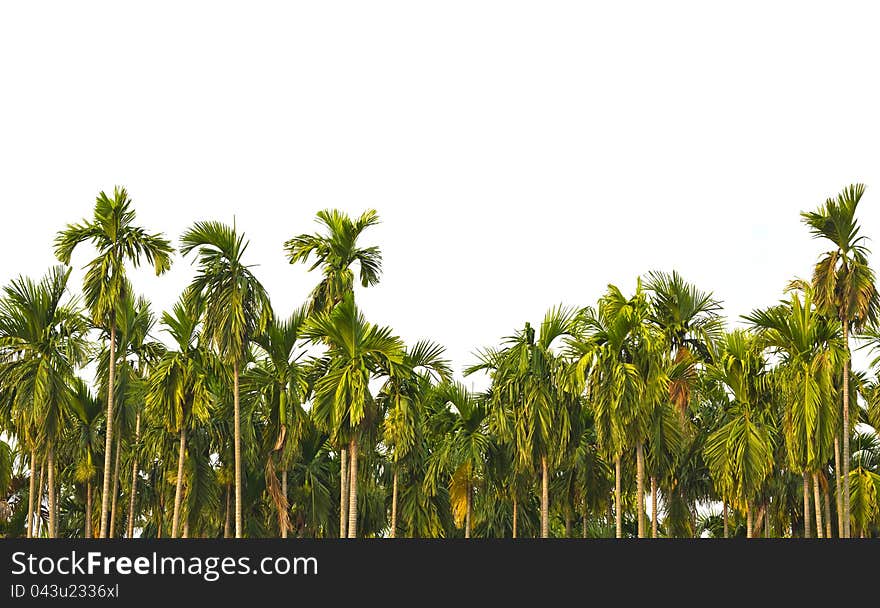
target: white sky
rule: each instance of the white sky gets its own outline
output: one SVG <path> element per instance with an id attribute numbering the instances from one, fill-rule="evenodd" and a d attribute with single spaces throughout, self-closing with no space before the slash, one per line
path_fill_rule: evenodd
<path id="1" fill-rule="evenodd" d="M 334 206 L 354 214 L 374 206 L 384 221 L 363 242 L 381 245 L 385 260 L 382 283 L 357 295 L 370 321 L 392 325 L 407 342 L 428 336 L 445 344 L 458 370 L 471 360 L 473 348 L 494 343 L 556 303 L 591 305 L 611 281 L 630 292 L 639 273 L 672 268 L 724 300 L 730 318 L 776 301 L 789 278 L 807 275 L 820 250 L 797 216 L 854 181 L 869 184 L 859 212 L 867 235 L 880 235 L 880 89 L 877 84 L 878 12 L 870 3 L 738 2 L 727 8 L 704 2 L 447 2 L 263 2 L 231 3 L 5 2 L 0 9 L 0 198 L 4 228 L 0 242 L 0 283 L 20 273 L 39 276 L 54 262 L 50 240 L 67 223 L 90 215 L 97 191 L 127 185 L 142 224 L 176 239 L 194 219 L 236 220 L 252 241 L 247 256 L 282 314 L 302 302 L 319 276 L 287 263 L 281 245 L 292 235 L 315 230 L 314 212 Z M 189 260 L 177 260 L 171 273 L 158 279 L 141 272 L 133 276 L 137 290 L 151 296 L 157 311 L 168 307 L 195 273 Z M 77 268 L 90 259 L 84 250 L 75 254 Z"/>

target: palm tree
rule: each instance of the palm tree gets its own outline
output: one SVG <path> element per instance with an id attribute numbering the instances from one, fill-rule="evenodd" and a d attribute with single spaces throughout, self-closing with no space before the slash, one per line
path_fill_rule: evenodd
<path id="1" fill-rule="evenodd" d="M 211 397 L 206 380 L 208 364 L 205 360 L 206 356 L 198 341 L 199 312 L 188 308 L 182 300 L 174 305 L 171 312 L 163 313 L 163 323 L 174 342 L 177 350 L 169 350 L 158 361 L 150 376 L 146 404 L 156 418 L 162 420 L 168 432 L 179 436 L 178 459 L 172 530 L 172 538 L 178 538 L 186 450 L 187 432 L 194 422 L 207 419 Z"/>
<path id="2" fill-rule="evenodd" d="M 474 485 L 483 475 L 487 457 L 491 444 L 488 425 L 489 410 L 487 400 L 471 393 L 462 384 L 446 382 L 436 387 L 429 397 L 438 404 L 433 408 L 432 425 L 441 430 L 439 440 L 429 459 L 428 474 L 425 482 L 431 492 L 436 491 L 437 482 L 441 479 L 448 479 L 451 505 L 457 526 L 464 524 L 465 538 L 471 538 L 473 519 Z"/>
<path id="3" fill-rule="evenodd" d="M 766 376 L 766 362 L 763 357 L 761 344 L 751 335 L 739 329 L 724 336 L 717 359 L 708 369 L 709 376 L 724 386 L 731 399 L 723 415 L 722 425 L 708 436 L 704 449 L 705 458 L 715 485 L 726 504 L 730 504 L 744 512 L 747 519 L 747 537 L 752 537 L 754 499 L 770 474 L 772 467 L 773 440 L 772 421 L 768 420 L 769 404 Z"/>
<path id="4" fill-rule="evenodd" d="M 650 414 L 669 383 L 660 364 L 662 350 L 666 348 L 661 336 L 648 324 L 649 306 L 646 294 L 639 281 L 634 295 L 627 299 L 616 286 L 610 285 L 607 293 L 599 301 L 598 309 L 586 308 L 581 312 L 582 334 L 568 345 L 574 362 L 573 369 L 576 384 L 583 386 L 586 382 L 590 404 L 593 408 L 598 442 L 604 456 L 613 461 L 615 468 L 615 507 L 617 536 L 622 537 L 622 522 L 621 459 L 624 452 L 635 445 L 637 461 L 637 496 L 638 528 L 640 536 L 644 536 L 644 443 L 647 439 Z"/>
<path id="5" fill-rule="evenodd" d="M 71 428 L 73 439 L 70 443 L 72 450 L 71 458 L 75 464 L 75 480 L 86 485 L 85 495 L 84 530 L 84 538 L 91 538 L 93 534 L 93 513 L 92 504 L 93 490 L 92 483 L 96 474 L 95 461 L 101 450 L 100 440 L 103 405 L 92 393 L 85 382 L 77 376 L 72 383 L 73 395 L 70 403 L 73 414 Z"/>
<path id="6" fill-rule="evenodd" d="M 64 302 L 70 270 L 55 266 L 38 283 L 27 277 L 19 277 L 3 290 L 4 296 L 0 304 L 0 389 L 13 395 L 12 409 L 16 420 L 25 420 L 36 429 L 38 442 L 45 446 L 48 483 L 49 537 L 57 535 L 56 473 L 55 448 L 61 436 L 72 398 L 71 388 L 75 368 L 85 362 L 87 353 L 86 331 L 87 323 L 78 310 L 74 301 Z"/>
<path id="7" fill-rule="evenodd" d="M 300 307 L 284 320 L 271 319 L 263 333 L 254 336 L 253 341 L 264 355 L 249 372 L 245 382 L 249 390 L 259 393 L 267 407 L 265 432 L 271 446 L 267 462 L 267 484 L 276 504 L 281 537 L 286 538 L 290 529 L 288 495 L 288 470 L 292 455 L 292 442 L 288 441 L 290 428 L 294 427 L 301 433 L 305 414 L 301 406 L 307 383 L 300 360 L 306 353 L 299 346 L 301 329 L 307 316 L 306 307 Z M 279 466 L 283 472 L 279 489 L 275 471 Z"/>
<path id="8" fill-rule="evenodd" d="M 353 292 L 354 276 L 351 266 L 357 262 L 359 269 L 359 277 L 362 287 L 378 284 L 381 272 L 381 253 L 377 246 L 362 248 L 356 243 L 364 230 L 379 223 L 379 217 L 375 210 L 366 210 L 355 221 L 343 212 L 334 209 L 318 211 L 317 220 L 326 230 L 326 234 L 302 234 L 288 240 L 284 246 L 291 264 L 307 262 L 313 254 L 316 260 L 309 270 L 321 268 L 323 277 L 321 281 L 312 291 L 309 304 L 309 313 L 326 312 L 344 298 L 346 294 Z"/>
<path id="9" fill-rule="evenodd" d="M 419 341 L 407 350 L 401 365 L 390 371 L 389 375 L 378 396 L 379 403 L 384 406 L 385 414 L 383 422 L 383 440 L 390 452 L 392 472 L 392 497 L 390 531 L 390 537 L 396 537 L 398 504 L 398 482 L 400 464 L 420 442 L 418 435 L 422 425 L 423 402 L 433 382 L 449 381 L 452 373 L 449 361 L 443 358 L 445 348 L 430 341 Z"/>
<path id="10" fill-rule="evenodd" d="M 496 418 L 503 436 L 514 444 L 519 467 L 530 471 L 539 467 L 541 472 L 541 523 L 542 537 L 549 537 L 549 502 L 550 467 L 560 462 L 572 438 L 572 420 L 579 416 L 580 404 L 576 392 L 571 390 L 565 379 L 566 361 L 559 347 L 562 340 L 575 336 L 578 310 L 557 306 L 547 311 L 537 334 L 528 322 L 522 331 L 506 339 L 501 360 L 493 376 L 493 396 L 500 411 L 507 410 L 506 416 L 510 421 L 507 429 L 504 415 Z M 478 365 L 467 369 L 468 374 L 484 366 Z"/>
<path id="11" fill-rule="evenodd" d="M 58 234 L 55 240 L 55 255 L 63 263 L 69 265 L 74 249 L 85 242 L 91 242 L 98 251 L 98 256 L 88 263 L 84 283 L 85 304 L 91 310 L 93 323 L 109 331 L 109 377 L 107 395 L 107 425 L 101 515 L 100 537 L 105 538 L 108 533 L 108 523 L 111 474 L 111 459 L 113 435 L 116 350 L 116 315 L 122 302 L 130 296 L 130 288 L 126 275 L 125 263 L 129 262 L 136 268 L 144 257 L 153 267 L 158 277 L 170 268 L 173 249 L 168 241 L 159 233 L 151 234 L 134 223 L 136 218 L 132 203 L 125 188 L 115 186 L 112 198 L 102 191 L 97 197 L 92 221 L 86 220 L 78 224 L 70 224 Z"/>
<path id="12" fill-rule="evenodd" d="M 253 337 L 264 330 L 272 316 L 269 298 L 263 286 L 243 262 L 243 257 L 248 245 L 243 236 L 238 234 L 235 228 L 215 221 L 195 222 L 181 237 L 181 253 L 185 256 L 198 248 L 199 271 L 186 293 L 191 309 L 202 311 L 202 335 L 205 344 L 211 344 L 233 372 L 235 483 L 235 520 L 236 538 L 242 538 L 242 482 L 241 435 L 241 411 L 239 397 L 239 384 L 241 367 L 247 356 L 249 343 Z"/>
<path id="13" fill-rule="evenodd" d="M 376 421 L 375 403 L 369 389 L 369 381 L 386 373 L 394 373 L 394 368 L 402 364 L 405 352 L 404 343 L 387 327 L 378 327 L 367 322 L 355 305 L 353 295 L 348 293 L 330 312 L 318 312 L 306 322 L 302 333 L 303 337 L 327 346 L 325 372 L 314 385 L 313 416 L 319 427 L 328 431 L 332 441 L 338 445 L 348 438 L 349 450 L 349 490 L 347 538 L 357 538 L 357 524 L 358 440 L 364 424 Z"/>
<path id="14" fill-rule="evenodd" d="M 788 458 L 792 470 L 803 473 L 805 488 L 804 518 L 808 518 L 808 478 L 812 478 L 815 499 L 816 531 L 819 538 L 823 536 L 820 504 L 818 499 L 820 470 L 824 468 L 832 455 L 833 441 L 839 426 L 839 413 L 835 407 L 832 398 L 835 393 L 833 385 L 834 372 L 843 356 L 844 350 L 837 321 L 821 316 L 813 304 L 809 289 L 802 298 L 794 292 L 789 300 L 765 310 L 756 310 L 745 317 L 756 329 L 761 339 L 761 343 L 782 357 L 779 374 L 787 406 L 783 417 Z"/>
<path id="15" fill-rule="evenodd" d="M 816 211 L 802 213 L 803 220 L 808 226 L 813 237 L 827 239 L 834 247 L 822 256 L 815 266 L 812 281 L 816 304 L 826 315 L 838 317 L 842 326 L 845 354 L 842 364 L 842 405 L 843 417 L 842 434 L 843 452 L 842 461 L 844 538 L 850 537 L 850 452 L 849 441 L 852 428 L 850 424 L 849 365 L 850 358 L 849 343 L 849 331 L 860 331 L 876 319 L 878 302 L 873 270 L 868 265 L 868 251 L 855 214 L 865 188 L 863 184 L 854 184 L 844 189 L 835 199 L 829 198 Z"/>
<path id="16" fill-rule="evenodd" d="M 335 209 L 318 211 L 316 221 L 325 228 L 325 234 L 301 234 L 288 240 L 285 245 L 290 264 L 307 263 L 312 254 L 316 259 L 309 270 L 321 269 L 323 278 L 311 292 L 308 305 L 308 313 L 328 312 L 349 293 L 353 293 L 354 273 L 351 268 L 356 262 L 359 268 L 360 284 L 365 287 L 378 284 L 381 273 L 381 252 L 377 246 L 359 247 L 357 242 L 362 233 L 368 228 L 379 223 L 379 217 L 375 210 L 367 210 L 355 221 L 343 212 Z M 346 536 L 349 487 L 347 467 L 350 459 L 346 457 L 345 445 L 340 445 L 340 537 Z"/>

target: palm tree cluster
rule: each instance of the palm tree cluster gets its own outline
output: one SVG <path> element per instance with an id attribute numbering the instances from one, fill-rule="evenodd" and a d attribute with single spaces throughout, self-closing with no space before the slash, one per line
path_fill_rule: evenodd
<path id="1" fill-rule="evenodd" d="M 631 294 L 612 284 L 593 306 L 552 306 L 538 325 L 526 322 L 495 345 L 479 348 L 462 374 L 481 376 L 488 388 L 477 391 L 456 380 L 443 346 L 427 339 L 406 345 L 391 328 L 368 322 L 355 301 L 355 287 L 373 287 L 381 281 L 381 251 L 360 241 L 380 217 L 370 209 L 355 219 L 335 209 L 318 212 L 319 233 L 295 235 L 283 245 L 289 262 L 320 272 L 320 279 L 302 306 L 285 316 L 276 311 L 246 256 L 248 241 L 236 227 L 213 221 L 195 222 L 179 239 L 179 254 L 196 265 L 195 277 L 170 310 L 158 314 L 134 291 L 127 270 L 147 263 L 159 276 L 170 269 L 175 253 L 171 240 L 138 226 L 132 202 L 124 187 L 97 196 L 92 218 L 65 227 L 53 243 L 59 263 L 41 278 L 17 277 L 1 290 L 0 310 L 0 535 L 36 537 L 585 537 L 879 537 L 880 529 L 880 356 L 865 370 L 851 369 L 851 347 L 880 348 L 877 293 L 856 211 L 865 187 L 854 184 L 801 218 L 812 235 L 827 245 L 810 278 L 792 280 L 776 304 L 754 310 L 728 328 L 720 301 L 674 272 L 652 271 L 638 278 Z M 70 264 L 90 246 L 81 293 L 70 282 Z"/>

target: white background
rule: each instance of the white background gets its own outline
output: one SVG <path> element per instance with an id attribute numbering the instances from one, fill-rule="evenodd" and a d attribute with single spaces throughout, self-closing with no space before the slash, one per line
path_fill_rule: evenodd
<path id="1" fill-rule="evenodd" d="M 366 233 L 364 244 L 380 244 L 385 258 L 382 283 L 357 295 L 370 321 L 391 325 L 408 342 L 427 336 L 446 344 L 458 370 L 471 361 L 473 348 L 496 343 L 555 304 L 592 305 L 611 281 L 631 292 L 637 275 L 653 269 L 676 270 L 723 300 L 732 324 L 745 312 L 774 303 L 789 278 L 807 276 L 822 246 L 810 238 L 798 215 L 855 181 L 868 183 L 860 214 L 867 235 L 880 235 L 880 120 L 878 16 L 871 3 L 745 2 L 450 2 L 246 2 L 242 3 L 3 2 L 0 6 L 0 283 L 22 273 L 38 277 L 54 262 L 51 240 L 66 223 L 89 216 L 98 190 L 127 185 L 142 224 L 175 240 L 194 219 L 234 220 L 252 241 L 247 256 L 283 315 L 302 302 L 319 277 L 287 263 L 281 244 L 293 235 L 314 230 L 314 212 L 334 206 L 355 214 L 376 207 L 384 223 Z M 133 275 L 137 291 L 150 295 L 157 311 L 168 307 L 195 273 L 190 261 L 177 259 L 170 274 L 157 279 L 142 271 Z M 92 252 L 76 251 L 78 269 Z"/>

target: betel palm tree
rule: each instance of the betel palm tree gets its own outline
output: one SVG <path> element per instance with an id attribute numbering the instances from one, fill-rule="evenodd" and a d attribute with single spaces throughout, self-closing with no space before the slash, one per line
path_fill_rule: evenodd
<path id="1" fill-rule="evenodd" d="M 281 537 L 286 539 L 290 526 L 288 511 L 288 469 L 293 453 L 289 430 L 294 427 L 297 435 L 301 433 L 305 414 L 301 406 L 306 389 L 306 378 L 300 361 L 307 351 L 300 347 L 300 332 L 307 316 L 306 307 L 301 307 L 293 312 L 287 319 L 271 319 L 264 332 L 253 337 L 254 344 L 258 347 L 261 358 L 249 372 L 245 381 L 247 389 L 260 394 L 267 407 L 265 434 L 270 446 L 267 461 L 267 485 L 276 504 Z M 279 489 L 276 472 L 281 467 L 282 477 Z"/>
<path id="2" fill-rule="evenodd" d="M 130 288 L 126 275 L 126 262 L 138 267 L 143 257 L 153 266 L 157 276 L 170 269 L 172 248 L 168 240 L 158 233 L 152 234 L 135 224 L 136 215 L 126 189 L 115 186 L 112 198 L 102 191 L 97 197 L 92 220 L 85 220 L 78 224 L 70 224 L 58 234 L 55 240 L 55 255 L 63 263 L 69 265 L 74 249 L 85 242 L 91 242 L 99 254 L 87 264 L 84 285 L 85 304 L 90 309 L 93 322 L 108 331 L 110 359 L 107 406 L 107 425 L 101 515 L 100 537 L 106 537 L 108 532 L 110 485 L 112 477 L 111 462 L 113 434 L 116 351 L 116 315 L 121 302 L 130 296 Z"/>
<path id="3" fill-rule="evenodd" d="M 407 349 L 401 365 L 392 370 L 378 395 L 378 399 L 385 412 L 382 428 L 383 441 L 389 450 L 392 470 L 392 495 L 390 537 L 396 537 L 397 525 L 399 468 L 401 463 L 419 443 L 419 434 L 422 424 L 423 402 L 433 383 L 450 380 L 452 373 L 449 361 L 444 358 L 445 347 L 423 339 Z"/>
<path id="4" fill-rule="evenodd" d="M 501 433 L 514 445 L 519 468 L 530 470 L 541 469 L 541 523 L 542 537 L 549 538 L 549 491 L 551 468 L 560 462 L 569 444 L 573 439 L 573 420 L 579 416 L 580 405 L 576 393 L 570 390 L 565 378 L 566 366 L 561 348 L 561 341 L 574 336 L 578 311 L 572 308 L 557 306 L 548 310 L 537 333 L 528 322 L 521 331 L 505 340 L 502 359 L 492 381 L 497 385 L 492 393 L 497 405 L 507 408 L 510 430 Z M 497 417 L 496 422 L 504 424 L 505 416 Z"/>
<path id="5" fill-rule="evenodd" d="M 247 356 L 251 338 L 264 330 L 273 315 L 268 295 L 263 287 L 242 259 L 249 243 L 234 228 L 216 221 L 197 222 L 181 236 L 181 253 L 185 256 L 198 249 L 199 271 L 186 293 L 191 310 L 201 310 L 203 343 L 212 345 L 226 364 L 232 367 L 233 383 L 235 486 L 235 538 L 242 538 L 242 494 L 241 413 L 239 387 L 241 367 Z"/>
<path id="6" fill-rule="evenodd" d="M 786 405 L 783 421 L 788 459 L 793 471 L 804 474 L 804 518 L 809 517 L 809 479 L 813 480 L 817 537 L 822 538 L 821 506 L 818 498 L 820 473 L 832 456 L 833 441 L 839 427 L 839 413 L 833 402 L 834 391 L 833 378 L 844 352 L 840 329 L 836 320 L 822 316 L 814 306 L 809 288 L 802 297 L 794 292 L 789 300 L 768 309 L 755 311 L 743 317 L 756 328 L 762 344 L 772 350 L 783 359 L 778 369 Z"/>
<path id="7" fill-rule="evenodd" d="M 161 357 L 150 374 L 146 405 L 156 419 L 162 420 L 167 431 L 179 437 L 175 498 L 172 525 L 172 538 L 178 538 L 187 437 L 187 431 L 195 422 L 207 419 L 211 398 L 206 379 L 208 372 L 207 355 L 200 346 L 198 339 L 199 312 L 188 308 L 185 302 L 179 301 L 172 307 L 172 311 L 163 313 L 163 324 L 174 342 L 176 350 L 169 350 Z"/>
<path id="8" fill-rule="evenodd" d="M 37 441 L 45 446 L 48 481 L 49 537 L 57 535 L 57 521 L 55 475 L 56 471 L 55 448 L 61 436 L 72 398 L 71 389 L 75 369 L 86 361 L 88 344 L 86 338 L 87 322 L 77 309 L 75 301 L 64 302 L 70 270 L 59 267 L 52 268 L 38 283 L 27 277 L 20 277 L 4 288 L 0 309 L 0 389 L 12 395 L 13 417 L 18 420 L 25 420 L 35 428 Z"/>
<path id="9" fill-rule="evenodd" d="M 347 293 L 353 293 L 354 281 L 353 265 L 357 264 L 361 286 L 368 287 L 378 283 L 381 273 L 381 252 L 377 246 L 361 248 L 357 243 L 362 233 L 368 228 L 379 223 L 378 215 L 375 210 L 367 210 L 354 222 L 345 212 L 333 209 L 319 211 L 315 220 L 325 228 L 325 234 L 301 234 L 286 241 L 285 246 L 290 264 L 305 263 L 314 255 L 315 260 L 309 270 L 321 269 L 323 278 L 311 292 L 308 305 L 309 314 L 330 311 Z M 347 515 L 347 502 L 349 493 L 347 468 L 349 461 L 344 444 L 339 444 L 340 455 L 340 537 L 346 537 Z"/>
<path id="10" fill-rule="evenodd" d="M 849 440 L 852 429 L 850 422 L 849 364 L 850 360 L 849 335 L 851 331 L 859 331 L 877 319 L 878 298 L 873 273 L 868 263 L 869 250 L 864 244 L 866 237 L 860 234 L 860 227 L 856 217 L 856 210 L 865 189 L 864 184 L 855 184 L 847 187 L 834 198 L 829 198 L 815 211 L 801 214 L 813 237 L 825 239 L 831 243 L 832 249 L 821 256 L 814 269 L 812 283 L 816 303 L 825 314 L 836 317 L 841 322 L 845 354 L 842 363 L 842 433 L 843 453 L 842 460 L 844 537 L 848 538 L 850 534 L 850 478 L 849 474 L 850 456 Z"/>
<path id="11" fill-rule="evenodd" d="M 723 336 L 719 354 L 707 372 L 710 377 L 723 385 L 728 393 L 730 401 L 724 412 L 721 425 L 707 439 L 704 448 L 704 455 L 715 486 L 725 502 L 744 512 L 747 519 L 747 536 L 752 537 L 753 500 L 772 471 L 773 436 L 771 423 L 768 419 L 768 395 L 766 377 L 766 362 L 762 353 L 762 347 L 752 334 L 737 330 Z"/>
<path id="12" fill-rule="evenodd" d="M 381 254 L 378 246 L 359 247 L 357 241 L 366 229 L 379 223 L 379 217 L 375 210 L 366 210 L 354 221 L 344 212 L 335 209 L 318 211 L 317 220 L 326 230 L 326 234 L 302 234 L 288 240 L 284 246 L 291 264 L 307 262 L 314 254 L 315 260 L 309 271 L 321 268 L 323 279 L 312 291 L 309 303 L 309 313 L 326 312 L 344 298 L 346 294 L 353 292 L 354 274 L 351 268 L 356 262 L 359 267 L 359 277 L 362 287 L 378 284 L 381 272 Z"/>
<path id="13" fill-rule="evenodd" d="M 576 385 L 587 386 L 590 405 L 593 409 L 597 440 L 603 456 L 615 464 L 615 509 L 617 538 L 622 537 L 622 521 L 621 460 L 624 452 L 635 444 L 637 448 L 646 439 L 651 405 L 658 398 L 657 389 L 666 386 L 655 362 L 658 340 L 647 335 L 648 302 L 640 281 L 632 298 L 626 298 L 616 286 L 610 285 L 608 291 L 599 301 L 597 309 L 587 308 L 582 311 L 580 319 L 582 326 L 579 337 L 568 343 Z"/>
<path id="14" fill-rule="evenodd" d="M 93 481 L 97 473 L 95 462 L 101 451 L 101 428 L 103 405 L 81 378 L 75 377 L 72 383 L 72 398 L 70 402 L 70 408 L 73 414 L 71 428 L 72 439 L 69 443 L 70 451 L 69 457 L 74 462 L 74 480 L 85 484 L 84 538 L 91 538 L 94 533 L 92 500 L 93 496 Z"/>
<path id="15" fill-rule="evenodd" d="M 435 492 L 439 480 L 448 480 L 451 506 L 457 526 L 463 523 L 465 538 L 470 538 L 473 522 L 474 485 L 482 478 L 491 442 L 488 425 L 489 408 L 487 400 L 481 396 L 472 394 L 462 384 L 446 382 L 436 387 L 428 397 L 437 403 L 432 409 L 432 425 L 442 431 L 428 462 L 428 473 L 425 481 L 429 492 Z"/>
<path id="16" fill-rule="evenodd" d="M 347 438 L 349 453 L 349 489 L 347 538 L 357 538 L 357 517 L 358 441 L 364 424 L 376 421 L 375 403 L 369 388 L 369 381 L 391 371 L 403 363 L 405 348 L 401 340 L 387 327 L 379 327 L 368 323 L 355 305 L 353 294 L 347 294 L 331 311 L 317 313 L 306 322 L 302 333 L 303 337 L 327 346 L 325 372 L 314 384 L 313 417 L 319 427 L 328 431 L 332 442 L 339 445 Z"/>

